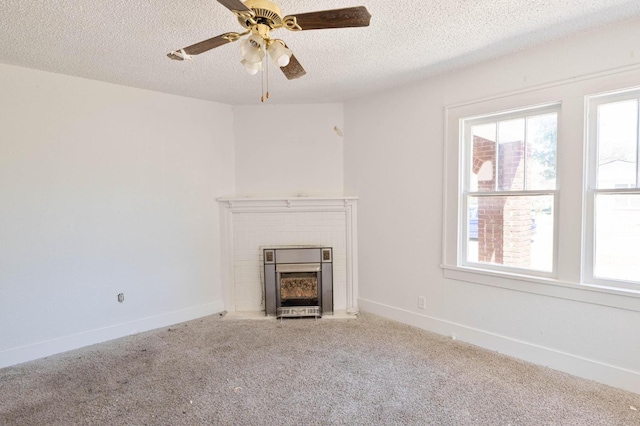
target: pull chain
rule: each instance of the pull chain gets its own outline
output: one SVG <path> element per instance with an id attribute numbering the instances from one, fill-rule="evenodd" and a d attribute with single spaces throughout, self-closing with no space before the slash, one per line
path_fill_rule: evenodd
<path id="1" fill-rule="evenodd" d="M 265 99 L 264 94 L 264 57 L 263 60 L 261 74 L 261 101 L 263 104 Z"/>
<path id="2" fill-rule="evenodd" d="M 266 73 L 266 97 L 268 100 L 270 96 L 269 91 L 269 62 L 267 59 L 267 55 L 265 55 L 264 59 L 265 63 Z"/>

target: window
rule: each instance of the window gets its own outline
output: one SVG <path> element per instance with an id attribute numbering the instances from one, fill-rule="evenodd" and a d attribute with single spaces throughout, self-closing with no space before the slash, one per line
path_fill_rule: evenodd
<path id="1" fill-rule="evenodd" d="M 639 114 L 640 90 L 595 96 L 589 99 L 589 149 L 587 197 L 588 209 L 588 225 L 586 235 L 587 247 L 586 264 L 587 278 L 595 283 L 608 283 L 618 281 L 613 285 L 635 287 L 640 281 L 640 262 L 638 256 L 640 245 L 640 182 L 639 163 L 640 149 Z"/>
<path id="2" fill-rule="evenodd" d="M 628 71 L 587 77 L 445 106 L 444 185 L 442 267 L 444 277 L 453 280 L 640 311 L 640 152 L 640 68 Z"/>
<path id="3" fill-rule="evenodd" d="M 461 226 L 459 252 L 462 265 L 517 272 L 524 272 L 530 275 L 551 275 L 555 270 L 555 224 L 554 215 L 557 194 L 556 171 L 557 134 L 559 105 L 548 106 L 493 115 L 463 119 L 462 124 L 463 182 L 460 194 L 461 215 L 459 222 Z"/>

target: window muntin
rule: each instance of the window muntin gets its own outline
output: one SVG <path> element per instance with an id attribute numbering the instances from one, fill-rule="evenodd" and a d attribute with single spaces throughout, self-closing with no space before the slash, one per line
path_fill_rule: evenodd
<path id="1" fill-rule="evenodd" d="M 546 276 L 555 272 L 555 222 L 557 129 L 559 106 L 554 106 L 470 119 L 463 119 L 464 134 L 462 142 L 466 151 L 464 185 L 461 197 L 461 231 L 460 258 L 463 265 Z"/>
<path id="2" fill-rule="evenodd" d="M 589 167 L 588 204 L 589 226 L 586 231 L 587 255 L 585 260 L 586 278 L 590 282 L 620 287 L 638 288 L 640 281 L 640 259 L 638 255 L 640 247 L 640 177 L 639 166 L 640 140 L 639 136 L 640 90 L 598 96 L 591 98 L 589 104 Z"/>

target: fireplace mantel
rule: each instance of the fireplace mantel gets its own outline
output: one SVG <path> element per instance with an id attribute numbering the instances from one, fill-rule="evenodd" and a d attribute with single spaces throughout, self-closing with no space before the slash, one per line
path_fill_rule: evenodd
<path id="1" fill-rule="evenodd" d="M 230 208 L 239 208 L 243 209 L 252 208 L 282 208 L 323 207 L 348 206 L 355 203 L 358 198 L 353 196 L 331 197 L 312 197 L 298 196 L 296 197 L 262 198 L 241 197 L 221 198 L 217 198 L 218 203 L 225 204 Z"/>
<path id="2" fill-rule="evenodd" d="M 343 279 L 336 277 L 335 290 L 336 309 L 357 314 L 358 285 L 357 240 L 357 197 L 351 196 L 323 197 L 297 196 L 267 198 L 229 197 L 217 198 L 220 207 L 222 258 L 222 287 L 225 309 L 230 312 L 239 311 L 255 311 L 263 309 L 258 302 L 256 291 L 258 287 L 254 281 L 259 277 L 261 265 L 260 246 L 269 245 L 300 245 L 303 240 L 305 244 L 327 244 L 326 242 L 313 240 L 314 236 L 320 239 L 339 239 L 345 246 L 335 248 L 335 255 L 343 254 Z M 336 229 L 328 229 L 328 224 L 335 224 L 343 235 L 336 236 Z M 272 236 L 275 241 L 263 241 L 259 234 Z M 252 230 L 249 234 L 242 226 L 251 226 Z M 286 228 L 291 222 L 297 225 Z M 297 236 L 296 232 L 305 233 Z M 337 258 L 338 266 L 341 260 Z"/>

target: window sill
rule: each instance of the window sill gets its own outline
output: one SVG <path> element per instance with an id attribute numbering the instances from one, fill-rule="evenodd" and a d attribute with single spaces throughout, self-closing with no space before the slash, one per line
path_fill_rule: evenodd
<path id="1" fill-rule="evenodd" d="M 499 273 L 478 268 L 441 265 L 445 278 L 523 292 L 599 305 L 640 312 L 640 290 L 637 291 L 586 284 L 581 284 L 566 282 L 554 279 L 528 276 L 510 273 Z"/>

